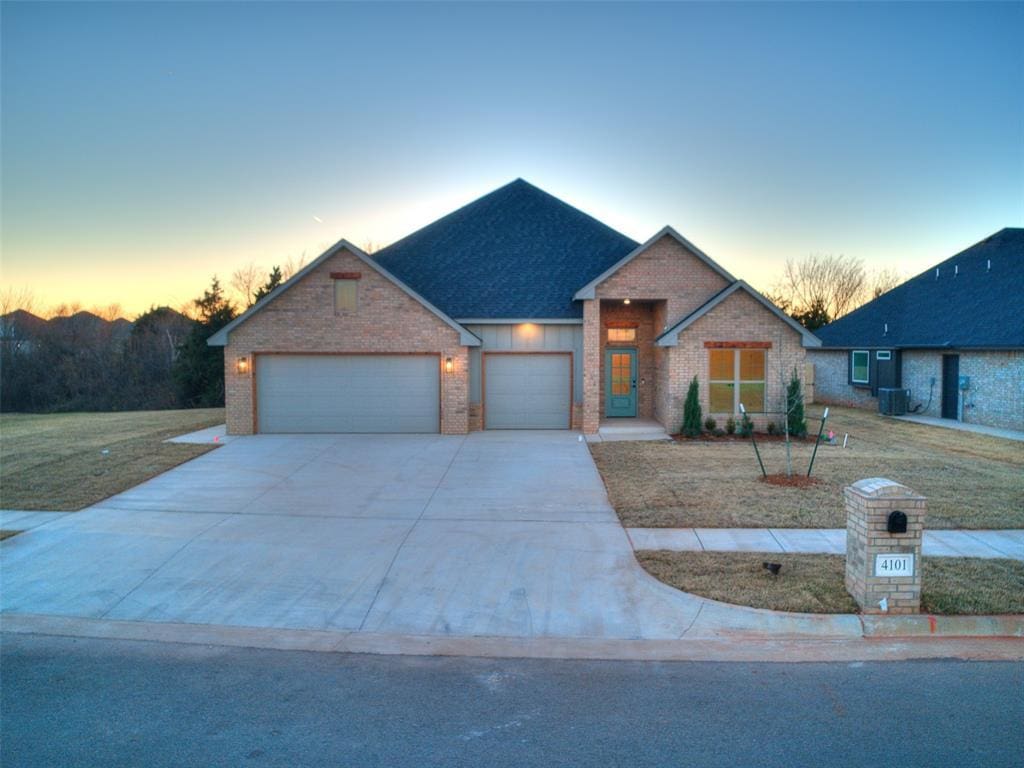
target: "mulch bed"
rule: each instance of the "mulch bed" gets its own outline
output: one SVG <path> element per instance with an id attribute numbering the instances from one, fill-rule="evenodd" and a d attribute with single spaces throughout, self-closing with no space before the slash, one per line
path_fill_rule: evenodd
<path id="1" fill-rule="evenodd" d="M 819 479 L 800 474 L 796 474 L 789 476 L 782 473 L 761 476 L 760 481 L 773 485 L 779 486 L 799 488 L 806 488 L 815 486 L 821 483 Z"/>
<path id="2" fill-rule="evenodd" d="M 711 433 L 703 433 L 698 437 L 689 437 L 682 434 L 675 434 L 669 435 L 673 440 L 679 442 L 725 442 L 729 443 L 744 442 L 750 442 L 750 438 L 741 436 L 737 434 L 717 436 Z M 785 434 L 770 434 L 757 432 L 753 435 L 758 443 L 785 442 Z M 815 438 L 810 436 L 802 438 L 791 436 L 790 441 L 797 444 L 808 443 L 813 444 Z"/>

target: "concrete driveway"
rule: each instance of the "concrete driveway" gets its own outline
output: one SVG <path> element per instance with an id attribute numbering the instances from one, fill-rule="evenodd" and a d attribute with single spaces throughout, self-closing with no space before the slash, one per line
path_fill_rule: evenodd
<path id="1" fill-rule="evenodd" d="M 790 617 L 727 606 L 680 593 L 649 577 L 637 564 L 585 444 L 570 432 L 487 432 L 461 436 L 259 436 L 240 439 L 88 509 L 56 519 L 2 543 L 3 612 L 139 621 L 426 635 L 530 637 L 666 638 L 764 632 L 860 634 L 856 618 Z"/>

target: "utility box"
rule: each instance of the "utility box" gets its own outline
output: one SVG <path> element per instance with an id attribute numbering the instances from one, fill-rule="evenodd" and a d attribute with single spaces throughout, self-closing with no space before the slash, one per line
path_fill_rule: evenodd
<path id="1" fill-rule="evenodd" d="M 878 388 L 878 394 L 879 412 L 884 415 L 895 416 L 901 416 L 906 414 L 910 397 L 910 390 L 901 388 Z"/>
<path id="2" fill-rule="evenodd" d="M 920 612 L 921 572 L 921 547 L 927 499 L 899 483 L 883 478 L 867 478 L 843 489 L 847 517 L 847 547 L 845 577 L 846 588 L 865 614 L 911 614 Z"/>

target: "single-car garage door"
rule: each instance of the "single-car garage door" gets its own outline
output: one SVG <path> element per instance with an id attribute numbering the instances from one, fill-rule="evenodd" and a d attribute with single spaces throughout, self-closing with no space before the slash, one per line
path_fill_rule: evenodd
<path id="1" fill-rule="evenodd" d="M 259 355 L 256 362 L 257 418 L 259 431 L 263 433 L 434 433 L 439 431 L 439 357 L 432 355 L 379 356 L 375 355 Z"/>
<path id="2" fill-rule="evenodd" d="M 570 425 L 571 377 L 571 355 L 567 353 L 543 354 L 506 354 L 484 353 L 484 420 L 486 429 L 567 429 Z"/>

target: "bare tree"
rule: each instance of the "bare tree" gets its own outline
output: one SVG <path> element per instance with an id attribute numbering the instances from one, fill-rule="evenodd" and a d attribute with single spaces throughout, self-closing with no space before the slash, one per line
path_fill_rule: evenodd
<path id="1" fill-rule="evenodd" d="M 48 317 L 52 318 L 59 317 L 70 317 L 82 311 L 82 306 L 80 302 L 75 301 L 70 303 L 63 302 L 50 309 L 47 313 Z"/>
<path id="2" fill-rule="evenodd" d="M 281 269 L 283 281 L 287 281 L 299 271 L 303 268 L 306 262 L 306 254 L 304 251 L 298 258 L 290 257 L 286 260 Z"/>
<path id="3" fill-rule="evenodd" d="M 867 275 L 861 260 L 841 255 L 825 254 L 812 254 L 804 258 L 787 260 L 782 277 L 773 292 L 789 301 L 789 312 L 802 313 L 816 307 L 823 308 L 833 320 L 846 314 L 859 304 L 866 285 Z"/>
<path id="4" fill-rule="evenodd" d="M 35 305 L 35 298 L 31 289 L 26 286 L 19 288 L 15 288 L 11 285 L 0 289 L 0 316 L 5 316 L 12 312 L 19 309 L 31 313 Z"/>
<path id="5" fill-rule="evenodd" d="M 94 306 L 89 311 L 93 314 L 109 322 L 116 320 L 122 317 L 123 313 L 122 306 L 118 303 L 112 303 L 106 306 Z"/>
<path id="6" fill-rule="evenodd" d="M 255 302 L 254 296 L 263 279 L 264 270 L 251 262 L 249 264 L 234 271 L 230 280 L 230 285 L 242 305 L 249 308 Z"/>
<path id="7" fill-rule="evenodd" d="M 884 268 L 875 272 L 872 277 L 871 300 L 878 297 L 894 288 L 903 282 L 903 277 L 896 269 Z"/>
<path id="8" fill-rule="evenodd" d="M 868 273 L 860 259 L 839 255 L 812 254 L 803 258 L 787 260 L 782 276 L 765 296 L 781 309 L 812 330 L 844 316 L 866 302 L 878 297 L 902 282 L 904 278 L 895 270 L 887 268 Z"/>
<path id="9" fill-rule="evenodd" d="M 371 239 L 367 239 L 364 243 L 362 248 L 364 252 L 371 255 L 379 251 L 382 247 L 380 244 Z"/>

